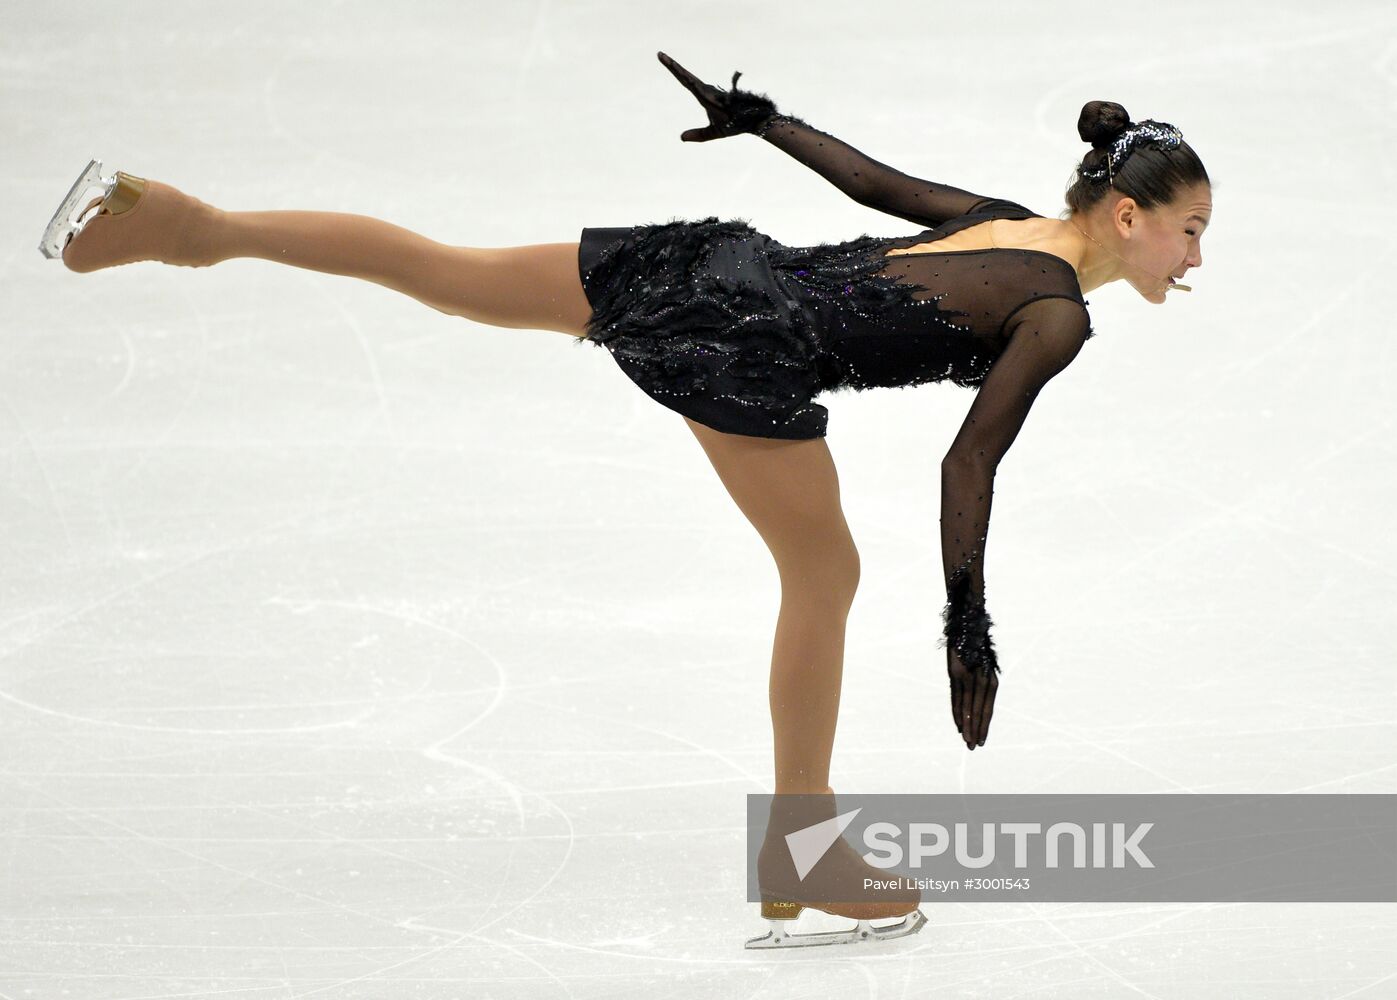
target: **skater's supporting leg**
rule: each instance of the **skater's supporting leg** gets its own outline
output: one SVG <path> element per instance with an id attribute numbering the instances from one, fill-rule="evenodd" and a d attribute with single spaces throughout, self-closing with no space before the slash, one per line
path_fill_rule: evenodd
<path id="1" fill-rule="evenodd" d="M 825 440 L 789 441 L 720 433 L 686 418 L 731 496 L 767 544 L 778 566 L 782 595 L 772 656 L 769 692 L 775 751 L 775 793 L 828 793 L 830 761 L 839 706 L 846 621 L 859 579 L 859 558 L 840 504 L 837 474 Z"/>
<path id="2" fill-rule="evenodd" d="M 782 593 L 771 663 L 769 698 L 773 729 L 776 794 L 828 792 L 829 770 L 840 699 L 846 620 L 857 579 L 856 563 L 846 560 L 816 567 L 813 563 L 794 562 L 781 567 Z"/>

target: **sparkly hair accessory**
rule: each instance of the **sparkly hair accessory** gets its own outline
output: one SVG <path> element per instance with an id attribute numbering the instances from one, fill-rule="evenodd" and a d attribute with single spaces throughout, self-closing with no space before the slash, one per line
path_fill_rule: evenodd
<path id="1" fill-rule="evenodd" d="M 1109 149 L 1105 166 L 1094 170 L 1081 169 L 1082 176 L 1092 180 L 1106 178 L 1113 183 L 1114 168 L 1128 156 L 1135 146 L 1143 144 L 1156 144 L 1167 149 L 1176 148 L 1183 140 L 1181 131 L 1172 125 L 1148 119 L 1129 126 L 1116 138 Z"/>

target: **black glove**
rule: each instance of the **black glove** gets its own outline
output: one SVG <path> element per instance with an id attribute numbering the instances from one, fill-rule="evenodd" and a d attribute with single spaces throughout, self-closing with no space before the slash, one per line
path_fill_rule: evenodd
<path id="1" fill-rule="evenodd" d="M 737 82 L 742 72 L 734 72 L 732 80 L 732 88 L 726 91 L 700 80 L 663 52 L 658 52 L 658 59 L 697 99 L 708 115 L 709 126 L 685 130 L 680 137 L 683 141 L 701 142 L 742 133 L 757 133 L 778 113 L 774 104 L 767 96 L 738 89 Z"/>
<path id="2" fill-rule="evenodd" d="M 986 739 L 999 683 L 997 656 L 989 631 L 993 622 L 982 600 L 971 593 L 969 572 L 962 567 L 954 572 L 948 588 L 948 600 L 943 613 L 945 629 L 942 643 L 946 645 L 953 719 L 968 748 L 972 750 Z"/>

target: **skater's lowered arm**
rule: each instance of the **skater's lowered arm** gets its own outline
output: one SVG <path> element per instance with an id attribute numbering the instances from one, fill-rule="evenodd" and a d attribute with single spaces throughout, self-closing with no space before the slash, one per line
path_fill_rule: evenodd
<path id="1" fill-rule="evenodd" d="M 869 157 L 853 147 L 795 117 L 781 114 L 767 96 L 740 89 L 735 85 L 740 74 L 734 74 L 732 89 L 724 90 L 700 80 L 662 52 L 659 59 L 699 101 L 709 116 L 709 126 L 686 130 L 680 137 L 686 141 L 703 141 L 746 132 L 756 134 L 816 172 L 858 203 L 930 228 L 972 211 L 977 205 L 996 200 L 954 187 L 913 177 Z"/>
<path id="2" fill-rule="evenodd" d="M 1039 299 L 1021 309 L 1009 342 L 984 379 L 961 427 L 942 463 L 941 538 L 947 601 L 944 612 L 945 642 L 951 662 L 953 712 L 964 737 L 971 746 L 983 739 L 989 716 L 966 719 L 973 712 L 967 696 L 963 705 L 957 684 L 982 684 L 999 670 L 989 629 L 992 623 L 985 604 L 984 559 L 996 468 L 1017 436 L 1038 393 L 1046 383 L 1072 361 L 1090 333 L 1087 311 L 1077 302 L 1061 298 Z"/>

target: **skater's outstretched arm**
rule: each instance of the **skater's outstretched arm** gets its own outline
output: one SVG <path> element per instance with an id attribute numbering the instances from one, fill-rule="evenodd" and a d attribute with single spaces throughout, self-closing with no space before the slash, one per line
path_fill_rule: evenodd
<path id="1" fill-rule="evenodd" d="M 951 186 L 913 177 L 863 154 L 855 148 L 797 118 L 779 113 L 769 97 L 737 88 L 738 73 L 734 73 L 732 89 L 726 90 L 704 83 L 664 53 L 658 53 L 660 60 L 702 105 L 709 118 L 709 126 L 686 130 L 680 137 L 685 141 L 704 141 L 744 132 L 754 133 L 823 176 L 856 202 L 930 228 L 972 211 L 977 205 L 996 200 Z"/>
<path id="2" fill-rule="evenodd" d="M 1020 310 L 1007 347 L 991 368 L 980 387 L 963 424 L 942 463 L 941 541 L 947 596 L 944 618 L 953 718 L 967 745 L 973 748 L 985 739 L 993 711 L 998 665 L 989 629 L 993 623 L 985 607 L 984 558 L 996 468 L 1022 428 L 1032 403 L 1045 384 L 1073 360 L 1089 334 L 1088 313 L 1078 302 L 1062 298 L 1039 299 Z"/>

